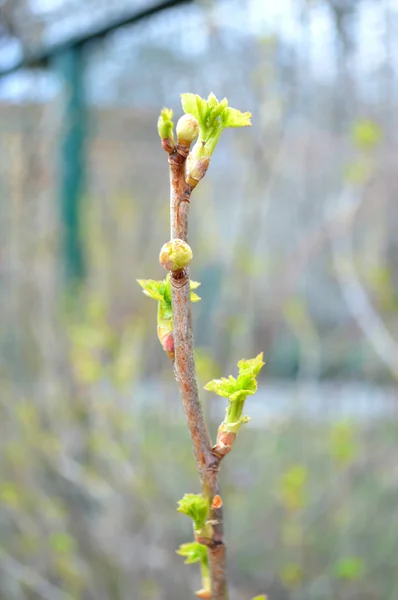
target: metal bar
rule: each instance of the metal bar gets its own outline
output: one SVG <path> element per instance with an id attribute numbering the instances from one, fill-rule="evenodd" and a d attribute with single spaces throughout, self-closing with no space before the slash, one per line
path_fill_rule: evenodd
<path id="1" fill-rule="evenodd" d="M 81 46 L 72 46 L 55 55 L 50 64 L 61 78 L 64 88 L 64 111 L 59 153 L 59 194 L 61 226 L 61 243 L 62 265 L 65 277 L 68 282 L 75 283 L 82 279 L 84 272 L 84 255 L 81 237 L 81 200 L 84 182 L 85 101 L 83 88 L 84 72 Z"/>
<path id="2" fill-rule="evenodd" d="M 83 33 L 71 38 L 67 41 L 58 43 L 39 51 L 30 53 L 26 55 L 13 65 L 0 71 L 0 78 L 9 75 L 23 68 L 34 68 L 46 66 L 55 55 L 60 54 L 74 47 L 81 47 L 90 42 L 104 37 L 113 31 L 121 27 L 137 23 L 164 10 L 185 4 L 191 3 L 195 0 L 166 0 L 153 5 L 147 8 L 129 15 L 117 18 L 98 29 L 84 34 Z"/>

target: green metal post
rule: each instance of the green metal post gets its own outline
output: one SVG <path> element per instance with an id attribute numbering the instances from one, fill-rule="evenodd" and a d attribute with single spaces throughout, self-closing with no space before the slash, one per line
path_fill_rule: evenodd
<path id="1" fill-rule="evenodd" d="M 85 105 L 83 87 L 83 71 L 82 50 L 81 46 L 74 46 L 62 50 L 53 57 L 52 64 L 62 81 L 64 106 L 60 145 L 59 186 L 60 206 L 60 214 L 62 226 L 61 253 L 62 251 L 63 269 L 67 282 L 74 284 L 79 282 L 84 274 L 84 259 L 81 235 L 80 211 L 84 177 Z"/>

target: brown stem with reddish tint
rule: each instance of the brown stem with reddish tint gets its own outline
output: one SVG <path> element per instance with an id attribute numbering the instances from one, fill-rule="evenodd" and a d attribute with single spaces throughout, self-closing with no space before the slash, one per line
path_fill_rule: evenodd
<path id="1" fill-rule="evenodd" d="M 212 600 L 228 600 L 226 576 L 226 551 L 223 539 L 223 518 L 222 501 L 213 502 L 214 498 L 220 495 L 218 478 L 220 457 L 212 453 L 212 446 L 199 397 L 194 356 L 194 347 L 191 312 L 189 269 L 183 269 L 170 274 L 171 286 L 175 351 L 174 370 L 176 380 L 179 386 L 181 398 L 192 441 L 194 453 L 205 496 L 209 498 L 211 506 L 210 517 L 212 524 L 212 538 L 205 541 L 208 548 L 211 582 Z M 190 148 L 178 143 L 172 152 L 166 149 L 169 153 L 170 177 L 170 205 L 171 239 L 178 238 L 187 242 L 189 205 L 192 188 L 186 183 L 185 172 L 185 162 Z"/>

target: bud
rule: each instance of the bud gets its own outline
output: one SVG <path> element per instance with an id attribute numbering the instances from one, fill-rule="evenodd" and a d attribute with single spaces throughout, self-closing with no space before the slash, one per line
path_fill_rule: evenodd
<path id="1" fill-rule="evenodd" d="M 166 351 L 171 360 L 174 360 L 174 354 L 175 350 L 173 328 L 173 324 L 171 319 L 162 319 L 158 317 L 158 321 L 157 330 L 158 338 L 164 351 Z"/>
<path id="2" fill-rule="evenodd" d="M 224 422 L 220 427 L 218 431 L 217 439 L 216 444 L 212 449 L 213 453 L 220 458 L 224 456 L 230 452 L 233 444 L 236 438 L 236 433 L 227 431 L 226 432 Z"/>
<path id="3" fill-rule="evenodd" d="M 174 337 L 173 332 L 168 332 L 161 337 L 160 341 L 163 348 L 166 352 L 174 352 L 175 348 L 174 343 Z"/>
<path id="4" fill-rule="evenodd" d="M 177 238 L 164 244 L 160 252 L 159 259 L 161 265 L 168 271 L 177 271 L 182 269 L 188 265 L 192 259 L 193 255 L 191 248 L 185 241 Z"/>
<path id="5" fill-rule="evenodd" d="M 174 146 L 173 123 L 172 118 L 173 112 L 171 109 L 163 108 L 159 117 L 157 125 L 159 135 L 162 142 L 163 148 L 169 153 L 173 152 Z"/>
<path id="6" fill-rule="evenodd" d="M 178 143 L 179 143 L 185 146 L 189 146 L 195 140 L 198 135 L 199 131 L 199 127 L 198 123 L 196 119 L 193 115 L 189 114 L 185 114 L 178 120 L 176 128 Z"/>
<path id="7" fill-rule="evenodd" d="M 187 169 L 186 182 L 194 189 L 202 178 L 204 177 L 207 171 L 208 167 L 210 163 L 210 157 L 203 156 L 198 158 L 194 158 L 192 154 L 190 153 L 187 160 Z"/>
<path id="8" fill-rule="evenodd" d="M 216 510 L 222 507 L 223 503 L 222 499 L 219 495 L 215 495 L 213 498 L 212 502 L 211 507 L 213 510 Z"/>

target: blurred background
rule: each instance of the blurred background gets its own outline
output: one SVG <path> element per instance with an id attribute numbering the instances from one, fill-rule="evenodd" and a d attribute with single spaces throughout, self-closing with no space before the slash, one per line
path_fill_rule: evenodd
<path id="1" fill-rule="evenodd" d="M 193 305 L 199 382 L 236 372 L 236 361 L 264 350 L 265 362 L 257 395 L 246 402 L 250 423 L 241 431 L 233 452 L 223 463 L 222 480 L 232 600 L 246 600 L 266 591 L 272 600 L 396 600 L 398 593 L 397 551 L 398 421 L 396 382 L 398 374 L 397 145 L 398 97 L 398 3 L 393 0 L 213 0 L 154 2 L 150 0 L 1 0 L 0 5 L 0 462 L 0 600 L 183 600 L 200 587 L 197 565 L 186 566 L 174 550 L 192 537 L 190 522 L 176 512 L 176 503 L 185 492 L 200 492 L 185 422 L 170 365 L 156 338 L 156 304 L 144 296 L 135 278 L 163 278 L 157 254 L 169 235 L 167 158 L 160 146 L 155 124 L 161 107 L 172 107 L 179 118 L 181 92 L 227 96 L 231 106 L 253 112 L 253 128 L 224 132 L 208 173 L 192 196 L 189 239 L 195 253 L 191 276 L 201 282 L 201 303 Z M 201 390 L 213 437 L 226 409 L 223 400 Z"/>

